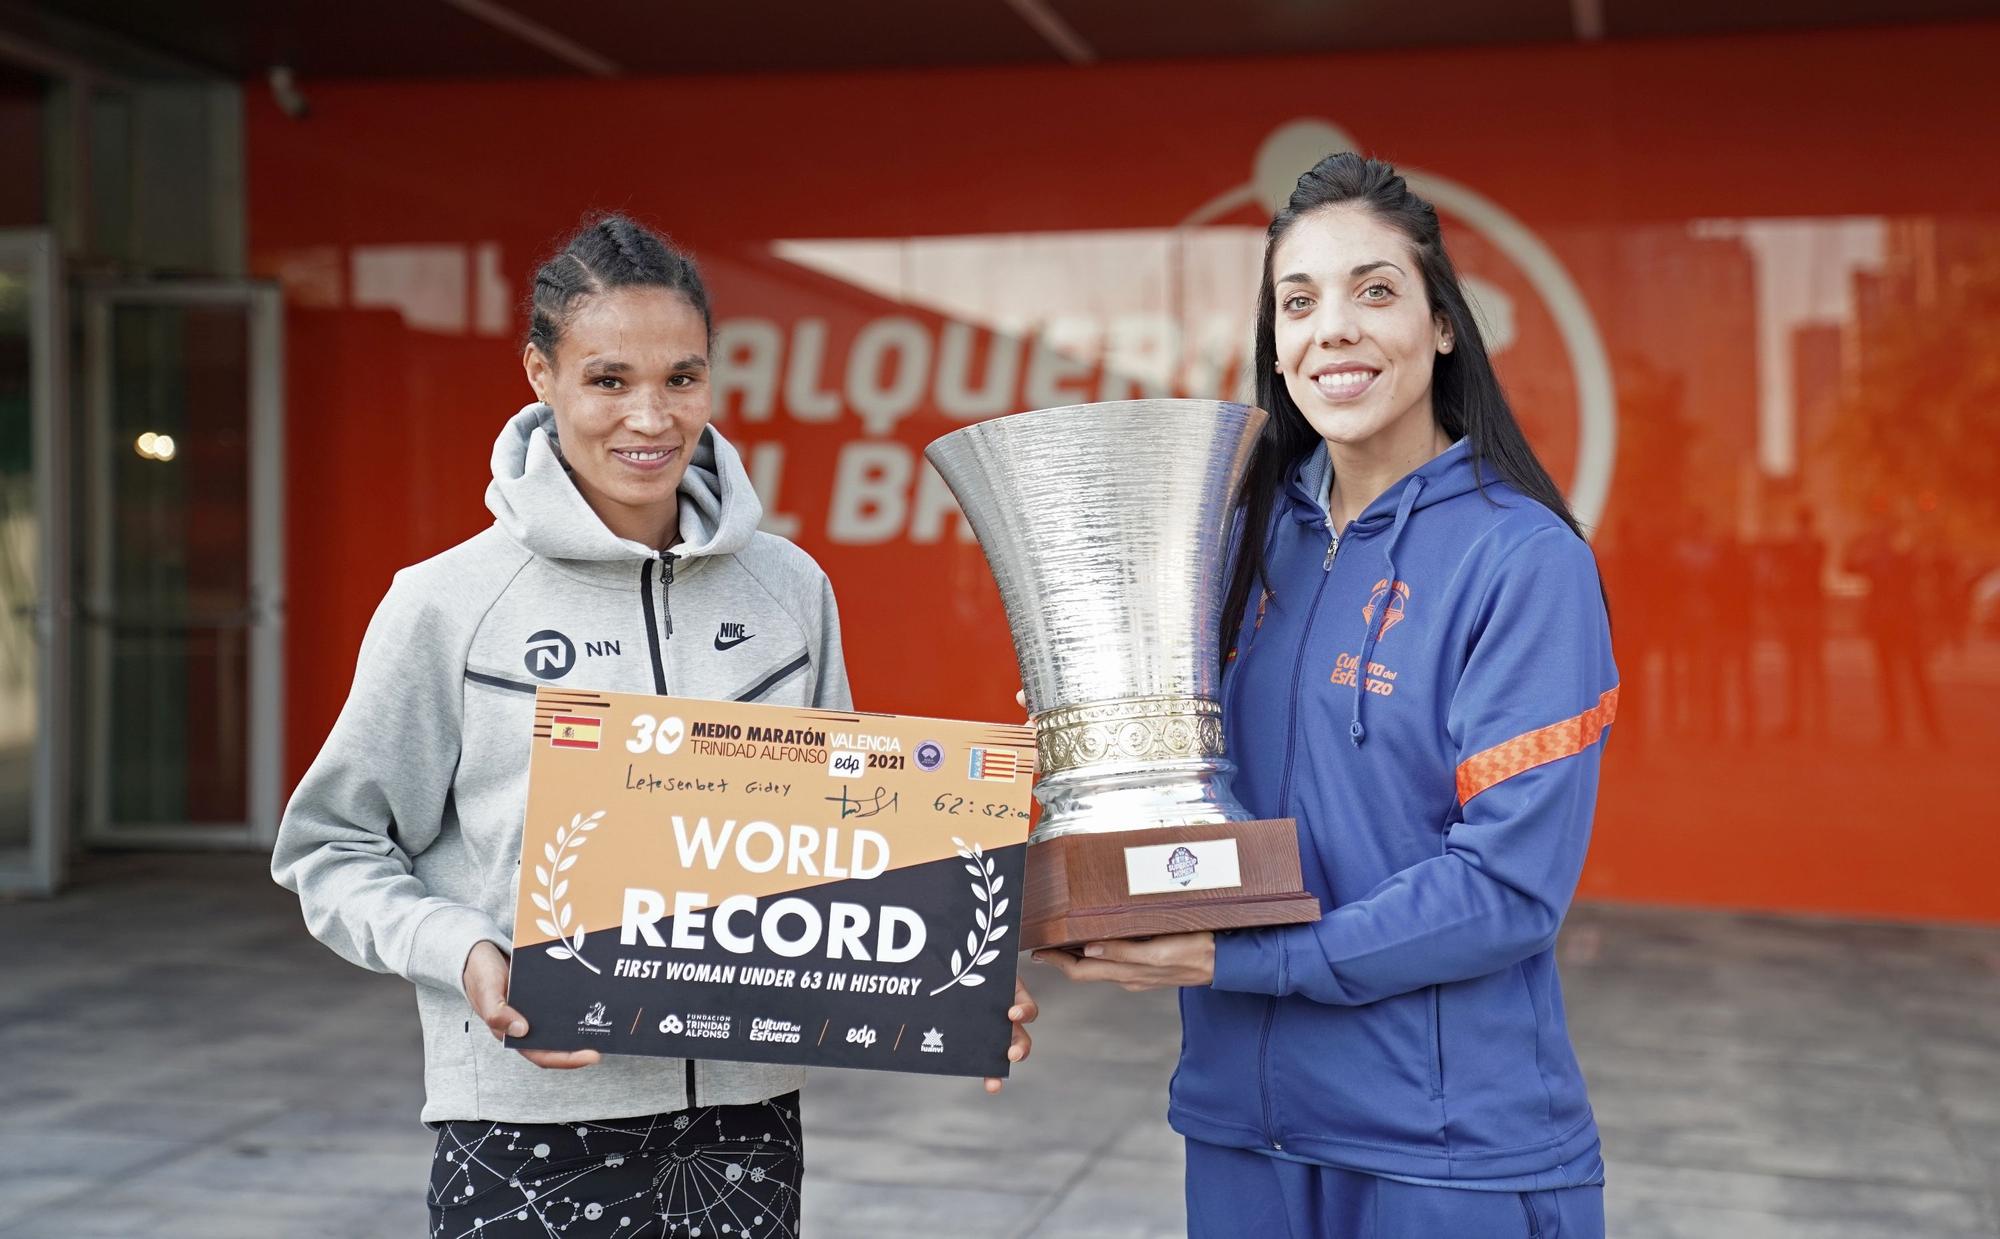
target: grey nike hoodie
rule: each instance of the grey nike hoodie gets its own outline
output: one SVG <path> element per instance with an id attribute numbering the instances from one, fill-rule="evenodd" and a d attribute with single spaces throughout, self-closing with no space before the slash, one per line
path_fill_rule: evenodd
<path id="1" fill-rule="evenodd" d="M 309 931 L 347 960 L 413 981 L 423 1029 L 426 1091 L 422 1120 L 581 1121 L 763 1100 L 800 1087 L 803 1071 L 785 1066 L 613 1056 L 579 1071 L 541 1070 L 496 1041 L 470 1010 L 460 981 L 465 958 L 480 940 L 510 950 L 536 685 L 851 709 L 834 598 L 826 576 L 804 551 L 757 529 L 762 510 L 734 448 L 711 427 L 703 432 L 679 489 L 680 543 L 664 553 L 614 535 L 590 509 L 562 464 L 552 409 L 535 403 L 511 418 L 495 443 L 486 501 L 496 524 L 447 552 L 399 572 L 367 629 L 348 701 L 285 811 L 271 864 L 276 881 L 299 895 Z"/>

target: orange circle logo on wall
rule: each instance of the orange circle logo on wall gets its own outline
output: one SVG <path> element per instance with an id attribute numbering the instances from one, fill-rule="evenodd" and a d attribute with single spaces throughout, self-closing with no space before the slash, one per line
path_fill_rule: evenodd
<path id="1" fill-rule="evenodd" d="M 1536 234 L 1494 201 L 1447 177 L 1413 168 L 1398 167 L 1409 188 L 1464 227 L 1448 230 L 1448 241 L 1491 354 L 1517 353 L 1506 375 L 1515 410 L 1539 452 L 1559 480 L 1567 474 L 1566 494 L 1578 520 L 1588 529 L 1596 525 L 1608 498 L 1616 450 L 1616 403 L 1610 362 L 1599 328 L 1580 290 L 1560 260 Z M 1300 174 L 1331 153 L 1364 149 L 1341 128 L 1321 119 L 1299 119 L 1277 127 L 1260 144 L 1249 181 L 1214 198 L 1180 222 L 1184 229 L 1217 222 L 1245 207 L 1259 207 L 1267 217 L 1285 206 Z M 1558 406 L 1574 407 L 1574 419 L 1561 418 Z"/>

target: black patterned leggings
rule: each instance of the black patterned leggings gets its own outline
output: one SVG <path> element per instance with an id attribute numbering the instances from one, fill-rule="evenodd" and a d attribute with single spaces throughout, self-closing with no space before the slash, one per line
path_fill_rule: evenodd
<path id="1" fill-rule="evenodd" d="M 546 1124 L 456 1121 L 439 1124 L 428 1196 L 432 1239 L 511 1239 L 557 1235 L 573 1239 L 796 1239 L 800 1225 L 800 1191 L 803 1167 L 797 1091 L 760 1103 L 705 1107 L 632 1119 Z"/>

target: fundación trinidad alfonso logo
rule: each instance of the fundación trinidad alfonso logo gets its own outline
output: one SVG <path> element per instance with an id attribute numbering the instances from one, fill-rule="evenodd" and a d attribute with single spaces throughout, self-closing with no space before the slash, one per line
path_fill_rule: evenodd
<path id="1" fill-rule="evenodd" d="M 1374 635 L 1378 641 L 1386 637 L 1388 631 L 1405 618 L 1411 591 L 1407 582 L 1397 580 L 1393 584 L 1385 578 L 1375 582 L 1369 601 L 1362 610 L 1365 623 L 1375 623 L 1379 608 L 1380 620 Z"/>

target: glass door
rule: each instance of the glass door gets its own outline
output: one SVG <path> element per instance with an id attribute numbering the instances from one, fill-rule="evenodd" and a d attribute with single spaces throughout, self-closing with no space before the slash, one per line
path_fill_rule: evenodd
<path id="1" fill-rule="evenodd" d="M 63 396 L 61 276 L 55 237 L 44 231 L 0 231 L 0 893 L 51 894 L 61 881 L 67 849 L 65 673 L 67 592 L 64 512 L 66 467 L 55 421 Z"/>
<path id="2" fill-rule="evenodd" d="M 85 722 L 82 742 L 85 839 L 93 845 L 153 847 L 268 847 L 280 813 L 283 477 L 279 292 L 273 287 L 240 282 L 93 286 L 83 295 L 88 407 L 80 450 L 85 540 L 78 620 Z"/>

